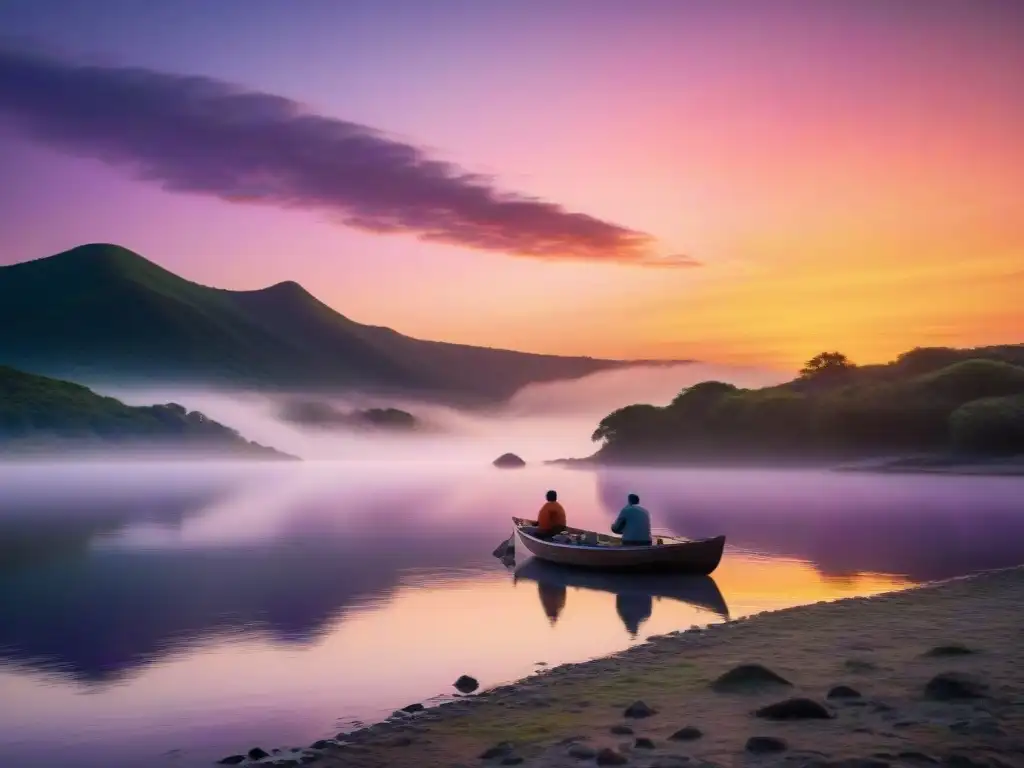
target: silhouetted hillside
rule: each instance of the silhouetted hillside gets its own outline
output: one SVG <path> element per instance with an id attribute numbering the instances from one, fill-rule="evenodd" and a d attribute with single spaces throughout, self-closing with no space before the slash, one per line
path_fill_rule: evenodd
<path id="1" fill-rule="evenodd" d="M 339 314 L 291 281 L 255 291 L 227 291 L 194 284 L 117 245 L 93 244 L 41 259 L 0 268 L 0 362 L 26 370 L 91 382 L 106 380 L 179 382 L 299 390 L 330 390 L 360 388 L 412 393 L 455 401 L 501 401 L 529 383 L 574 378 L 632 363 L 528 354 L 413 339 L 386 328 L 360 325 Z"/>
<path id="2" fill-rule="evenodd" d="M 629 405 L 602 419 L 592 438 L 604 443 L 596 459 L 611 462 L 699 461 L 843 459 L 941 453 L 966 458 L 1024 455 L 1024 344 L 961 350 L 938 348 L 912 350 L 887 365 L 857 367 L 839 353 L 824 353 L 811 360 L 798 379 L 778 386 L 749 390 L 710 380 L 685 389 L 667 406 Z"/>
<path id="3" fill-rule="evenodd" d="M 53 452 L 79 448 L 130 448 L 134 446 L 259 458 L 292 458 L 271 448 L 247 441 L 234 430 L 175 403 L 140 407 L 129 406 L 113 398 L 101 396 L 80 385 L 26 373 L 0 365 L 0 454 L 14 454 L 38 451 Z"/>

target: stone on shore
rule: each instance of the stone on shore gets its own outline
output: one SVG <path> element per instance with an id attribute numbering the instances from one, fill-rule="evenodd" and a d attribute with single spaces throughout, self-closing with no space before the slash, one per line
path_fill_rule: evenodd
<path id="1" fill-rule="evenodd" d="M 624 710 L 624 716 L 628 718 L 639 719 L 646 718 L 655 715 L 657 711 L 642 701 L 636 701 Z"/>
<path id="2" fill-rule="evenodd" d="M 651 750 L 655 749 L 655 744 L 653 740 L 648 737 L 637 737 L 634 742 L 634 748 L 639 749 L 647 749 Z"/>
<path id="3" fill-rule="evenodd" d="M 249 759 L 257 761 L 270 756 L 269 753 L 261 748 L 257 747 L 249 750 L 248 755 Z"/>
<path id="4" fill-rule="evenodd" d="M 784 686 L 793 686 L 790 682 L 776 673 L 760 664 L 743 664 L 728 671 L 715 680 L 712 684 L 713 690 L 723 693 L 753 691 L 767 687 Z"/>
<path id="5" fill-rule="evenodd" d="M 762 707 L 755 712 L 756 717 L 773 720 L 832 719 L 833 715 L 821 704 L 811 699 L 805 698 L 791 698 Z"/>
<path id="6" fill-rule="evenodd" d="M 703 736 L 703 732 L 698 728 L 694 726 L 687 726 L 678 730 L 669 736 L 669 740 L 676 741 L 691 741 L 699 739 Z"/>
<path id="7" fill-rule="evenodd" d="M 988 686 L 981 680 L 973 676 L 957 672 L 945 672 L 935 676 L 925 686 L 925 698 L 944 701 L 949 700 L 986 698 Z"/>
<path id="8" fill-rule="evenodd" d="M 595 748 L 582 744 L 574 744 L 568 749 L 567 753 L 569 756 L 579 760 L 590 760 L 596 758 L 597 754 L 597 750 Z"/>
<path id="9" fill-rule="evenodd" d="M 971 655 L 975 653 L 975 651 L 961 644 L 951 644 L 949 645 L 943 645 L 934 647 L 925 653 L 923 656 L 937 658 Z"/>
<path id="10" fill-rule="evenodd" d="M 622 724 L 617 724 L 610 727 L 610 732 L 615 735 L 631 735 L 634 733 L 634 729 L 631 726 Z"/>
<path id="11" fill-rule="evenodd" d="M 605 766 L 606 765 L 624 765 L 628 763 L 628 758 L 617 750 L 606 747 L 598 751 L 596 758 L 597 765 Z"/>
<path id="12" fill-rule="evenodd" d="M 484 750 L 479 756 L 481 760 L 488 760 L 498 758 L 503 758 L 509 756 L 512 752 L 515 746 L 510 742 L 505 741 L 497 744 Z"/>
<path id="13" fill-rule="evenodd" d="M 232 755 L 221 759 L 217 761 L 218 764 L 223 765 L 236 765 L 241 763 L 245 761 L 246 757 L 243 755 Z"/>
<path id="14" fill-rule="evenodd" d="M 839 685 L 830 689 L 827 694 L 826 698 L 830 700 L 841 699 L 856 699 L 861 698 L 861 693 L 852 687 L 845 685 Z"/>
<path id="15" fill-rule="evenodd" d="M 767 736 L 753 736 L 747 739 L 745 746 L 745 750 L 750 753 L 755 754 L 765 754 L 782 752 L 788 749 L 788 745 L 786 741 L 780 738 Z"/>

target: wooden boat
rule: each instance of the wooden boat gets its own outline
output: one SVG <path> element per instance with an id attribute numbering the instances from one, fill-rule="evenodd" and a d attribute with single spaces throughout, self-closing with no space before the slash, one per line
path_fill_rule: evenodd
<path id="1" fill-rule="evenodd" d="M 689 576 L 670 573 L 627 573 L 603 572 L 591 569 L 587 570 L 559 565 L 533 557 L 518 565 L 512 573 L 516 583 L 522 580 L 534 582 L 538 584 L 610 593 L 625 599 L 639 598 L 676 600 L 713 613 L 725 619 L 729 619 L 729 608 L 714 579 L 710 576 L 698 575 Z"/>
<path id="2" fill-rule="evenodd" d="M 566 543 L 541 539 L 524 532 L 523 527 L 535 525 L 535 521 L 513 517 L 517 551 L 521 547 L 539 559 L 563 565 L 602 570 L 629 571 L 667 571 L 695 575 L 709 575 L 716 569 L 722 558 L 726 538 L 722 536 L 702 540 L 690 541 L 660 536 L 662 543 L 645 546 L 623 545 L 619 537 L 567 527 L 565 533 L 580 542 Z"/>

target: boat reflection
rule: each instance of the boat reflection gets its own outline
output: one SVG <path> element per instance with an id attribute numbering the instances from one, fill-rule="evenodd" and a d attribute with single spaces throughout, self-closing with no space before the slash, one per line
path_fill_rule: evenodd
<path id="1" fill-rule="evenodd" d="M 553 626 L 566 605 L 568 587 L 611 593 L 615 595 L 617 612 L 630 635 L 635 638 L 641 625 L 651 616 L 654 600 L 671 599 L 684 602 L 728 620 L 730 616 L 728 606 L 714 579 L 709 576 L 685 576 L 674 574 L 615 574 L 569 568 L 530 557 L 513 571 L 513 582 L 530 581 L 537 584 L 540 603 Z"/>

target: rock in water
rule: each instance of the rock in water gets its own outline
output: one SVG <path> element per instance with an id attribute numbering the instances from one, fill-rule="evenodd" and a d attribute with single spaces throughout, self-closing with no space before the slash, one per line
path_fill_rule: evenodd
<path id="1" fill-rule="evenodd" d="M 939 700 L 973 699 L 984 698 L 987 694 L 988 686 L 977 678 L 966 674 L 955 672 L 946 672 L 935 676 L 925 686 L 925 696 L 930 699 Z"/>
<path id="2" fill-rule="evenodd" d="M 755 713 L 757 717 L 774 720 L 831 719 L 832 715 L 824 706 L 817 702 L 806 698 L 792 698 L 759 708 Z"/>
<path id="3" fill-rule="evenodd" d="M 466 694 L 471 693 L 479 687 L 479 682 L 473 677 L 466 675 L 461 675 L 453 685 L 460 692 Z"/>
<path id="4" fill-rule="evenodd" d="M 789 681 L 760 664 L 745 664 L 734 668 L 723 674 L 712 683 L 713 690 L 720 692 L 739 692 L 758 689 L 769 686 L 792 686 Z"/>
<path id="5" fill-rule="evenodd" d="M 245 756 L 241 755 L 233 755 L 220 759 L 217 764 L 224 765 L 237 765 L 245 761 Z"/>
<path id="6" fill-rule="evenodd" d="M 254 760 L 260 760 L 266 757 L 269 757 L 269 753 L 261 748 L 257 747 L 252 749 L 248 753 L 249 759 Z"/>
<path id="7" fill-rule="evenodd" d="M 518 456 L 512 453 L 506 453 L 494 460 L 493 465 L 500 468 L 520 468 L 526 466 L 526 462 Z"/>
<path id="8" fill-rule="evenodd" d="M 761 754 L 776 753 L 784 751 L 788 748 L 787 743 L 782 739 L 774 737 L 762 736 L 753 736 L 748 739 L 745 746 L 746 751 L 753 754 Z"/>

